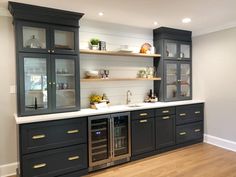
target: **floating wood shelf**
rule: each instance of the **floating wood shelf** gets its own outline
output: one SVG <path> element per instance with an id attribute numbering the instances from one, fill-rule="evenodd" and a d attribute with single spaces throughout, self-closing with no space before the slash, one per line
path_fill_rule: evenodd
<path id="1" fill-rule="evenodd" d="M 88 82 L 103 81 L 149 81 L 160 80 L 162 79 L 158 77 L 156 78 L 116 78 L 100 79 L 101 78 L 95 79 L 81 79 L 81 82 Z"/>
<path id="2" fill-rule="evenodd" d="M 145 57 L 158 58 L 162 55 L 158 54 L 148 54 L 136 53 L 120 52 L 116 51 L 118 52 L 114 51 L 105 51 L 93 50 L 89 50 L 81 49 L 80 52 L 80 54 L 86 54 L 101 55 L 106 55 L 119 56 L 123 56 L 138 57 Z"/>

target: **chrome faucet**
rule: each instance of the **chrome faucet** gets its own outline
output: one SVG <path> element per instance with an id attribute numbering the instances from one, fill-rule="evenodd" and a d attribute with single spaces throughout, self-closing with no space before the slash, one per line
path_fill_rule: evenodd
<path id="1" fill-rule="evenodd" d="M 132 93 L 129 89 L 127 92 L 127 104 L 130 104 L 131 103 L 131 99 Z"/>

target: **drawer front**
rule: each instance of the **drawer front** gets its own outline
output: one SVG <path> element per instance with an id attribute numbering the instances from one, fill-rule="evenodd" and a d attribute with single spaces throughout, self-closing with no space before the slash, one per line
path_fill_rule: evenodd
<path id="1" fill-rule="evenodd" d="M 174 115 L 175 113 L 175 107 L 168 107 L 164 108 L 156 109 L 156 116 L 161 116 L 170 115 Z"/>
<path id="2" fill-rule="evenodd" d="M 58 175 L 67 173 L 87 168 L 87 145 L 78 145 L 76 146 L 75 146 L 64 148 L 37 153 L 23 156 L 22 161 L 22 177 L 47 177 L 58 176 Z"/>
<path id="3" fill-rule="evenodd" d="M 58 121 L 54 121 L 37 123 L 22 125 L 20 128 L 20 133 L 22 153 L 24 154 L 41 151 L 44 150 L 48 150 L 54 148 L 58 148 L 63 147 L 69 145 L 73 145 L 85 143 L 87 142 L 87 119 L 85 118 L 79 118 L 75 119 L 66 120 Z"/>
<path id="4" fill-rule="evenodd" d="M 178 143 L 182 143 L 193 140 L 203 138 L 203 123 L 201 122 L 197 123 L 194 123 L 185 125 L 181 125 L 176 127 L 176 142 Z"/>
<path id="5" fill-rule="evenodd" d="M 176 123 L 177 125 L 187 123 L 199 121 L 203 120 L 203 115 L 204 117 L 203 110 L 203 104 L 195 104 L 197 105 L 192 105 L 180 106 L 176 107 Z"/>
<path id="6" fill-rule="evenodd" d="M 153 109 L 151 110 L 145 110 L 135 111 L 131 113 L 131 119 L 133 120 L 147 118 L 154 117 L 155 113 L 154 115 L 154 110 Z"/>

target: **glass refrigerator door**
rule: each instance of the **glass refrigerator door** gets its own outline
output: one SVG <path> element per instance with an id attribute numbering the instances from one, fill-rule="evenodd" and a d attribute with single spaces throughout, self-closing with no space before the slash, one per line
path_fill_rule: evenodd
<path id="1" fill-rule="evenodd" d="M 55 83 L 56 85 L 56 109 L 62 109 L 75 108 L 76 106 L 76 93 L 75 74 L 75 61 L 72 57 L 72 59 L 65 58 L 67 59 L 63 59 L 63 57 L 55 57 L 55 71 L 56 77 L 54 85 Z"/>
<path id="2" fill-rule="evenodd" d="M 181 63 L 180 66 L 180 94 L 181 97 L 187 98 L 191 96 L 191 74 L 190 69 L 191 71 L 191 67 L 190 63 Z"/>
<path id="3" fill-rule="evenodd" d="M 90 159 L 90 163 L 97 165 L 102 164 L 102 162 L 107 161 L 110 157 L 110 135 L 109 137 L 110 130 L 109 132 L 110 126 L 109 119 L 107 118 L 98 118 L 100 119 L 89 120 L 90 136 L 89 134 L 90 144 L 90 155 L 89 153 Z"/>
<path id="4" fill-rule="evenodd" d="M 25 102 L 24 100 L 25 106 L 25 111 L 38 111 L 48 109 L 48 95 L 47 82 L 48 84 L 47 77 L 47 58 L 41 58 L 25 57 L 23 58 L 24 62 L 24 82 Z"/>
<path id="5" fill-rule="evenodd" d="M 114 116 L 113 122 L 114 126 L 114 132 L 113 139 L 114 137 L 113 144 L 114 157 L 116 157 L 128 154 L 129 152 L 129 116 L 127 115 L 121 115 L 119 116 Z"/>

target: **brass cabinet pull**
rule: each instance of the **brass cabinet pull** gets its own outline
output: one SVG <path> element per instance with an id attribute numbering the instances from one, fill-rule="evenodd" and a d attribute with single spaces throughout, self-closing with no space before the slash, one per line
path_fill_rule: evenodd
<path id="1" fill-rule="evenodd" d="M 178 115 L 180 116 L 186 116 L 186 113 L 182 113 L 180 114 Z"/>
<path id="2" fill-rule="evenodd" d="M 52 50 L 52 54 L 53 53 L 56 51 Z"/>
<path id="3" fill-rule="evenodd" d="M 163 111 L 161 112 L 163 113 L 169 113 L 169 110 L 165 110 Z"/>
<path id="4" fill-rule="evenodd" d="M 40 135 L 36 135 L 31 138 L 35 140 L 38 139 L 42 139 L 46 137 L 46 135 L 42 134 Z"/>
<path id="5" fill-rule="evenodd" d="M 53 86 L 54 85 L 57 83 L 53 82 Z"/>
<path id="6" fill-rule="evenodd" d="M 147 119 L 143 120 L 138 121 L 141 123 L 146 123 L 147 121 Z"/>
<path id="7" fill-rule="evenodd" d="M 79 156 L 72 156 L 74 157 L 69 157 L 68 160 L 71 161 L 76 160 L 80 158 Z"/>
<path id="8" fill-rule="evenodd" d="M 51 85 L 51 82 L 50 82 L 47 84 Z"/>
<path id="9" fill-rule="evenodd" d="M 166 116 L 161 118 L 164 120 L 170 119 L 170 116 Z"/>
<path id="10" fill-rule="evenodd" d="M 72 134 L 79 133 L 79 130 L 77 129 L 73 130 L 69 130 L 68 129 L 67 134 Z"/>
<path id="11" fill-rule="evenodd" d="M 202 131 L 200 130 L 202 129 L 196 129 L 193 131 L 198 132 Z"/>
<path id="12" fill-rule="evenodd" d="M 178 134 L 182 136 L 188 134 L 186 132 L 182 132 Z"/>
<path id="13" fill-rule="evenodd" d="M 200 114 L 202 112 L 198 111 L 195 111 L 195 114 Z"/>
<path id="14" fill-rule="evenodd" d="M 142 113 L 138 115 L 142 116 L 147 116 L 149 114 L 147 113 Z"/>
<path id="15" fill-rule="evenodd" d="M 48 54 L 49 53 L 52 51 L 48 50 Z"/>
<path id="16" fill-rule="evenodd" d="M 42 163 L 40 164 L 34 165 L 33 167 L 34 169 L 38 169 L 41 168 L 46 167 L 47 164 L 46 163 Z"/>

